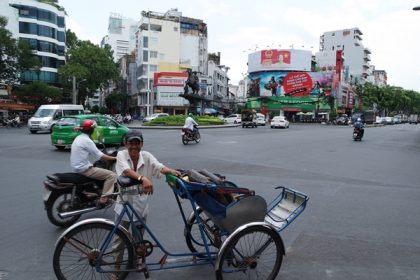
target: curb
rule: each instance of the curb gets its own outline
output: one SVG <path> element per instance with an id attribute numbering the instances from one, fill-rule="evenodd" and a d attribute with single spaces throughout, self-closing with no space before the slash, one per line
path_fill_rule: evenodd
<path id="1" fill-rule="evenodd" d="M 182 126 L 152 126 L 134 125 L 128 125 L 126 126 L 130 129 L 175 129 L 177 130 L 182 128 Z M 203 129 L 220 128 L 228 128 L 241 126 L 241 124 L 227 124 L 225 125 L 215 125 L 199 126 L 199 129 Z"/>

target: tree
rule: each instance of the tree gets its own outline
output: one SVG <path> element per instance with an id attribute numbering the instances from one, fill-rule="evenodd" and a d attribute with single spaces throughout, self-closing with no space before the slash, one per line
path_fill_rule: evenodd
<path id="1" fill-rule="evenodd" d="M 385 115 L 402 113 L 409 114 L 415 112 L 420 112 L 420 93 L 410 90 L 406 90 L 400 87 L 394 86 L 379 87 L 371 83 L 366 83 L 362 85 L 360 84 L 354 86 L 359 104 L 359 109 L 363 111 L 376 107 L 377 110 Z"/>
<path id="2" fill-rule="evenodd" d="M 18 41 L 12 37 L 12 33 L 6 29 L 7 22 L 7 18 L 3 17 L 0 17 L 0 79 L 11 86 L 19 81 L 19 76 L 20 72 L 28 70 L 32 70 L 38 72 L 41 66 L 41 64 L 39 60 L 34 53 L 30 48 L 29 44 L 25 41 L 20 40 Z"/>
<path id="3" fill-rule="evenodd" d="M 33 83 L 25 85 L 20 86 L 15 88 L 14 92 L 20 101 L 37 105 L 37 106 L 48 103 L 60 103 L 62 96 L 62 91 L 56 87 L 50 86 L 42 82 L 34 81 Z"/>
<path id="4" fill-rule="evenodd" d="M 79 101 L 85 99 L 86 95 L 91 96 L 99 87 L 100 91 L 109 85 L 109 81 L 113 81 L 119 78 L 118 70 L 116 64 L 113 62 L 112 53 L 109 48 L 101 48 L 88 41 L 82 41 L 78 40 L 75 34 L 69 30 L 65 35 L 68 35 L 70 40 L 67 44 L 69 48 L 66 65 L 64 65 L 58 70 L 64 87 L 68 88 L 72 88 L 72 78 L 75 77 L 77 82 L 84 80 L 87 80 L 79 85 L 78 89 L 79 93 Z"/>
<path id="5" fill-rule="evenodd" d="M 107 97 L 106 96 L 105 102 L 108 109 L 113 113 L 117 112 L 121 112 L 122 105 L 124 100 L 124 96 L 120 93 L 114 92 Z"/>

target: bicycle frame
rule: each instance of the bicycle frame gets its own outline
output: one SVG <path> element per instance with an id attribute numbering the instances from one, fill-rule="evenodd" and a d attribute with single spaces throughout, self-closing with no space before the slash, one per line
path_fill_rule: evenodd
<path id="1" fill-rule="evenodd" d="M 117 193 L 122 201 L 123 207 L 114 224 L 114 229 L 108 235 L 103 243 L 100 247 L 100 257 L 102 257 L 103 253 L 109 247 L 117 230 L 120 226 L 124 216 L 128 218 L 132 233 L 140 242 L 144 240 L 142 235 L 135 224 L 133 215 L 141 224 L 144 229 L 149 235 L 155 244 L 153 247 L 158 247 L 162 252 L 164 254 L 161 259 L 157 262 L 146 263 L 149 271 L 152 271 L 201 265 L 206 264 L 210 264 L 215 265 L 215 260 L 217 256 L 218 252 L 211 252 L 209 244 L 205 235 L 203 222 L 198 212 L 198 208 L 187 190 L 188 200 L 189 200 L 199 227 L 200 233 L 204 246 L 205 250 L 204 252 L 172 253 L 166 250 L 164 246 L 139 214 L 134 208 L 130 202 L 123 200 L 122 192 Z M 186 216 L 177 193 L 174 190 L 174 194 L 183 220 L 185 225 L 187 224 Z M 103 270 L 98 263 L 96 267 L 97 272 L 109 273 L 114 271 Z M 179 258 L 177 259 L 170 259 L 171 263 L 168 263 L 168 256 Z M 205 254 L 208 258 L 197 258 L 197 256 Z M 121 272 L 126 271 L 139 271 L 136 269 L 132 269 L 128 270 L 120 270 Z M 132 238 L 131 238 L 133 244 L 137 243 Z"/>

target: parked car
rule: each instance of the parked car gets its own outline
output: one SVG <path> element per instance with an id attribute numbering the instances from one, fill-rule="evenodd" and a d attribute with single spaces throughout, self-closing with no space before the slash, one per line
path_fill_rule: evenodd
<path id="1" fill-rule="evenodd" d="M 156 113 L 154 114 L 153 114 L 144 118 L 143 121 L 144 122 L 152 121 L 153 120 L 157 118 L 169 116 L 169 114 L 165 113 Z"/>
<path id="2" fill-rule="evenodd" d="M 91 137 L 96 144 L 113 145 L 118 145 L 122 144 L 122 139 L 128 131 L 129 129 L 123 125 L 119 124 L 111 118 L 103 115 L 79 115 L 75 116 L 62 117 L 55 125 L 51 136 L 51 141 L 52 145 L 61 150 L 71 147 L 71 145 L 75 138 L 81 133 L 80 128 L 81 123 L 86 119 L 91 119 L 96 121 L 97 125 Z"/>
<path id="3" fill-rule="evenodd" d="M 276 116 L 274 117 L 273 117 L 270 124 L 271 128 L 289 128 L 289 121 L 283 116 Z"/>
<path id="4" fill-rule="evenodd" d="M 256 121 L 257 125 L 265 126 L 266 124 L 266 122 L 265 117 L 257 116 Z"/>
<path id="5" fill-rule="evenodd" d="M 225 118 L 225 122 L 229 124 L 234 124 L 241 123 L 241 115 L 239 114 L 232 114 L 230 115 Z"/>
<path id="6" fill-rule="evenodd" d="M 257 125 L 265 126 L 266 124 L 266 120 L 264 115 L 260 113 L 255 114 L 257 115 L 256 121 Z"/>

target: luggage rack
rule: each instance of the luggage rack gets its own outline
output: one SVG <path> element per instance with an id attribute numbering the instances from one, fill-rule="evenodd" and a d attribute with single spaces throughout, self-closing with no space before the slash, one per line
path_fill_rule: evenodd
<path id="1" fill-rule="evenodd" d="M 264 220 L 271 225 L 279 232 L 285 229 L 292 221 L 298 217 L 305 208 L 308 200 L 308 196 L 304 194 L 289 188 L 280 186 L 275 189 L 281 189 L 281 193 L 268 205 L 267 209 L 267 213 Z"/>

